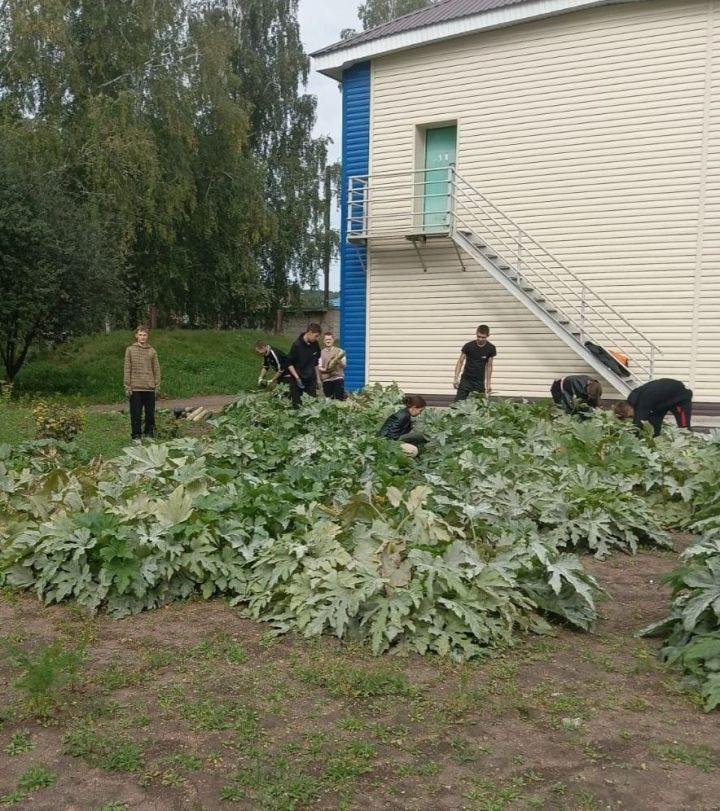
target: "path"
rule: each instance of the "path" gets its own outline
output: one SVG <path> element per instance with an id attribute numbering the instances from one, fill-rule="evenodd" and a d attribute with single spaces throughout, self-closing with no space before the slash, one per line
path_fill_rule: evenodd
<path id="1" fill-rule="evenodd" d="M 174 399 L 158 399 L 156 405 L 157 409 L 178 409 L 204 407 L 217 415 L 224 407 L 235 400 L 237 395 L 219 394 L 206 395 Z M 98 404 L 87 406 L 87 411 L 95 412 L 126 411 L 128 406 L 126 402 L 111 404 Z"/>

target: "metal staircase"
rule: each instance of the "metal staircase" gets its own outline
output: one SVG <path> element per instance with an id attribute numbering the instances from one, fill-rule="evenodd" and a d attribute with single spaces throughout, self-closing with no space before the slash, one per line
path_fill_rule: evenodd
<path id="1" fill-rule="evenodd" d="M 398 173 L 350 178 L 347 205 L 347 237 L 349 242 L 364 243 L 371 239 L 402 235 L 413 242 L 417 251 L 429 239 L 446 238 L 483 268 L 616 390 L 625 397 L 637 386 L 653 377 L 655 360 L 661 351 L 611 304 L 592 290 L 587 284 L 500 210 L 479 190 L 451 167 L 447 170 L 420 170 L 412 173 L 411 194 L 407 195 L 408 177 Z M 627 377 L 616 374 L 586 347 L 586 343 L 592 343 L 608 351 L 617 350 L 628 356 Z M 446 172 L 444 185 L 437 172 Z"/>

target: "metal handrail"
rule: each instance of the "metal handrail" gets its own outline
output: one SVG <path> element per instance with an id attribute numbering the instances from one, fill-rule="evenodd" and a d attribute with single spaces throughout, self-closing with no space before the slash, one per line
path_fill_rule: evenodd
<path id="1" fill-rule="evenodd" d="M 634 363 L 651 378 L 656 354 L 661 354 L 661 350 L 611 304 L 600 296 L 569 268 L 546 249 L 521 226 L 505 214 L 471 183 L 460 176 L 452 165 L 447 169 L 420 169 L 409 172 L 398 171 L 349 177 L 347 191 L 347 234 L 349 238 L 391 237 L 400 233 L 413 237 L 418 234 L 460 236 L 472 243 L 471 237 L 479 238 L 510 268 L 520 287 L 523 281 L 533 288 L 557 314 L 552 317 L 574 324 L 582 344 L 588 338 L 609 345 L 619 343 L 632 353 Z M 447 199 L 447 206 L 428 210 L 425 204 L 428 199 Z M 447 184 L 447 191 L 427 192 L 427 186 L 434 183 Z M 380 209 L 377 224 L 373 219 L 373 208 Z M 630 336 L 620 329 L 621 324 L 630 331 Z M 645 361 L 649 368 L 644 370 L 639 358 Z M 427 223 L 428 216 L 436 221 Z"/>

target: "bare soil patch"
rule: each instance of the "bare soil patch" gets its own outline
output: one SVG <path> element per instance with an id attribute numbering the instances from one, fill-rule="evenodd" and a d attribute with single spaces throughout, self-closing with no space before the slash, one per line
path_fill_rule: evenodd
<path id="1" fill-rule="evenodd" d="M 512 809 L 632 809 L 636 811 L 711 811 L 720 809 L 720 738 L 717 713 L 706 716 L 656 659 L 657 643 L 636 638 L 633 633 L 666 612 L 668 594 L 658 579 L 677 562 L 672 552 L 642 552 L 633 558 L 617 555 L 606 562 L 585 561 L 610 595 L 601 607 L 602 617 L 593 635 L 559 629 L 553 637 L 529 637 L 477 664 L 455 664 L 427 658 L 372 657 L 363 649 L 331 640 L 272 639 L 268 626 L 246 620 L 221 601 L 193 601 L 122 620 L 88 619 L 71 606 L 43 607 L 31 596 L 0 595 L 0 687 L 0 795 L 7 807 L 36 810 L 205 809 L 467 809 L 473 811 Z M 16 683 L 18 676 L 8 645 L 36 654 L 57 639 L 65 650 L 86 652 L 76 685 L 59 693 L 59 703 L 39 714 Z"/>

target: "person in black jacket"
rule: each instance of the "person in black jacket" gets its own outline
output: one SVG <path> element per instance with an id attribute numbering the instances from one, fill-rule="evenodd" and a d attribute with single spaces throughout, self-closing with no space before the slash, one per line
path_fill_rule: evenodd
<path id="1" fill-rule="evenodd" d="M 558 406 L 562 406 L 567 414 L 584 417 L 589 416 L 590 410 L 599 406 L 602 395 L 602 387 L 598 380 L 593 379 L 586 375 L 570 375 L 555 380 L 550 389 L 553 400 Z"/>
<path id="2" fill-rule="evenodd" d="M 405 407 L 388 417 L 378 431 L 378 436 L 400 441 L 402 450 L 414 458 L 418 453 L 417 444 L 425 441 L 424 437 L 414 432 L 412 418 L 418 416 L 426 406 L 424 398 L 418 395 L 407 395 L 404 400 Z"/>
<path id="3" fill-rule="evenodd" d="M 286 355 L 280 350 L 275 347 L 271 346 L 264 341 L 260 340 L 255 343 L 255 352 L 263 357 L 263 361 L 258 380 L 258 386 L 266 384 L 270 385 L 279 382 L 290 383 L 290 376 L 287 371 L 287 366 L 288 360 Z"/>
<path id="4" fill-rule="evenodd" d="M 290 394 L 293 407 L 298 408 L 304 392 L 314 397 L 317 393 L 318 379 L 318 367 L 321 351 L 318 339 L 322 329 L 318 323 L 310 323 L 305 331 L 294 342 L 287 357 L 287 371 L 291 375 L 290 386 Z"/>
<path id="5" fill-rule="evenodd" d="M 614 406 L 615 415 L 623 419 L 632 419 L 636 427 L 640 427 L 643 421 L 647 421 L 653 426 L 654 436 L 660 435 L 664 417 L 668 412 L 672 412 L 678 427 L 690 429 L 692 401 L 692 392 L 680 381 L 668 378 L 661 378 L 644 384 L 631 391 L 626 401 L 621 401 Z"/>

